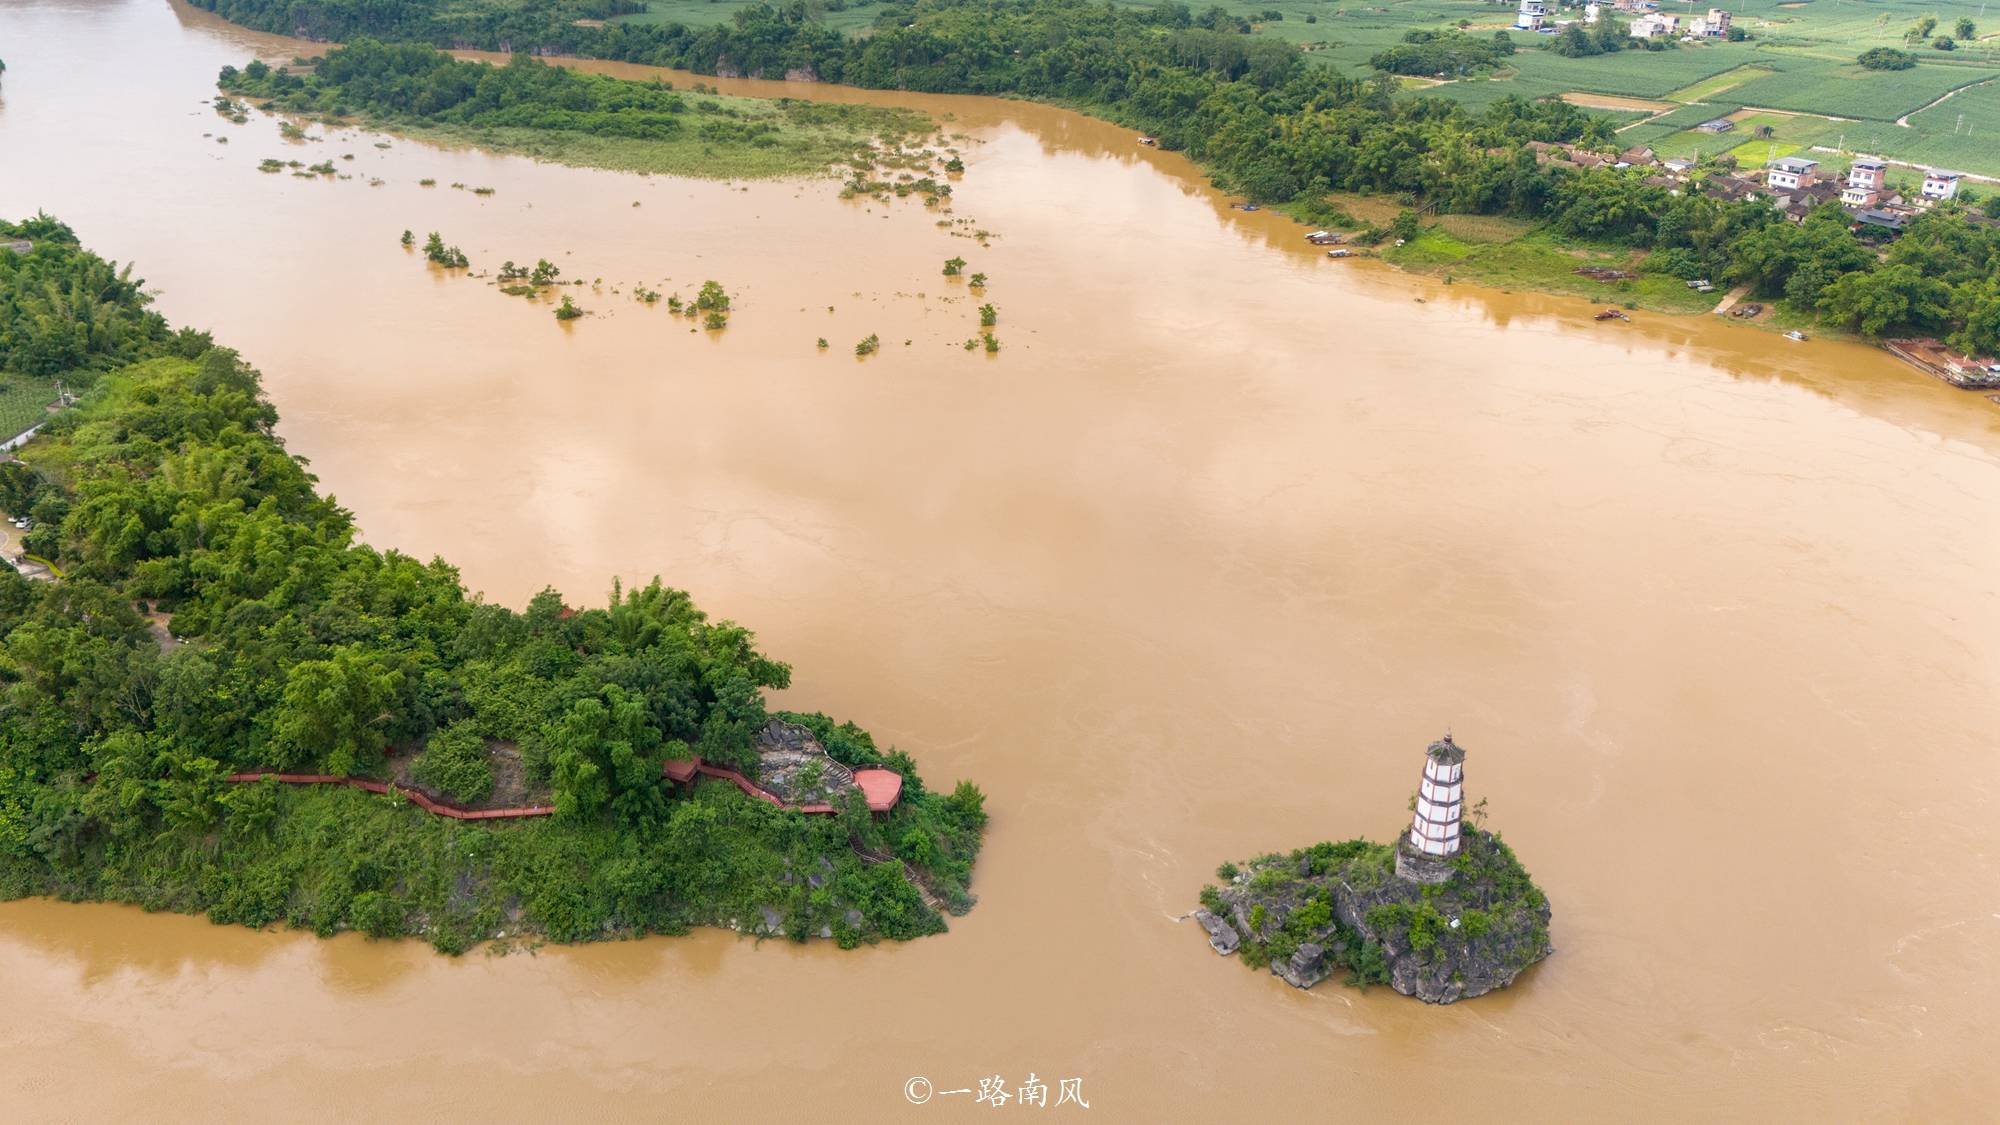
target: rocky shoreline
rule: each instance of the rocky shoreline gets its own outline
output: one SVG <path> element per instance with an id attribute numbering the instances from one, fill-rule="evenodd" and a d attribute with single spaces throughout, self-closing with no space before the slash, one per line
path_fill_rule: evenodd
<path id="1" fill-rule="evenodd" d="M 1500 837 L 1467 825 L 1462 847 L 1429 878 L 1413 878 L 1407 843 L 1390 845 L 1358 840 L 1320 845 L 1219 868 L 1224 885 L 1205 887 L 1196 917 L 1218 955 L 1237 955 L 1252 968 L 1264 967 L 1296 987 L 1309 989 L 1342 968 L 1350 985 L 1382 984 L 1430 1003 L 1450 1003 L 1508 986 L 1527 968 L 1550 954 L 1550 904 Z"/>

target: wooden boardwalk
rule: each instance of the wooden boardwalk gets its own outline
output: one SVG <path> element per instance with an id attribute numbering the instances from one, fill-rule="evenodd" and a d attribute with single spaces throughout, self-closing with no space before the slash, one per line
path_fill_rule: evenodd
<path id="1" fill-rule="evenodd" d="M 456 820 L 485 820 L 547 816 L 557 811 L 552 805 L 494 809 L 466 809 L 437 801 L 419 791 L 395 783 L 331 775 L 293 774 L 270 771 L 231 774 L 224 780 L 240 783 L 255 783 L 271 777 L 282 784 L 307 785 L 340 785 L 379 794 L 397 793 L 428 812 Z"/>
<path id="2" fill-rule="evenodd" d="M 255 783 L 268 778 L 290 785 L 338 785 L 380 794 L 396 793 L 428 812 L 456 820 L 473 821 L 551 816 L 557 809 L 552 805 L 491 809 L 469 809 L 438 801 L 415 789 L 397 783 L 331 775 L 285 773 L 274 771 L 255 771 L 229 775 L 224 780 L 236 783 Z M 702 777 L 728 781 L 747 795 L 772 805 L 811 815 L 832 815 L 839 811 L 833 804 L 821 803 L 791 805 L 779 796 L 754 784 L 742 773 L 694 758 L 664 762 L 663 776 L 677 783 L 690 783 Z M 850 778 L 863 794 L 871 812 L 887 812 L 899 802 L 903 777 L 894 771 L 876 767 L 851 771 Z"/>

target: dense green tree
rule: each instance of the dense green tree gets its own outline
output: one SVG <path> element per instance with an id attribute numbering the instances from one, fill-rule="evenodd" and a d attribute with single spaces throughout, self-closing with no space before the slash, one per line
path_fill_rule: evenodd
<path id="1" fill-rule="evenodd" d="M 401 675 L 377 654 L 352 646 L 335 649 L 328 658 L 300 661 L 288 671 L 279 707 L 272 720 L 271 756 L 275 765 L 290 767 L 318 758 L 329 773 L 345 775 L 374 760 L 386 744 L 390 705 L 397 696 Z"/>
<path id="2" fill-rule="evenodd" d="M 555 802 L 560 816 L 588 819 L 608 810 L 627 820 L 656 818 L 665 812 L 665 793 L 661 770 L 661 739 L 643 699 L 609 684 L 598 697 L 579 699 L 549 727 L 546 737 L 551 749 Z"/>
<path id="3" fill-rule="evenodd" d="M 1892 328 L 1903 327 L 1927 331 L 1939 325 L 1946 314 L 1951 294 L 1943 283 L 1920 273 L 1911 265 L 1890 265 L 1876 270 L 1844 274 L 1825 285 L 1819 296 L 1819 306 L 1831 319 L 1869 335 L 1879 335 Z"/>

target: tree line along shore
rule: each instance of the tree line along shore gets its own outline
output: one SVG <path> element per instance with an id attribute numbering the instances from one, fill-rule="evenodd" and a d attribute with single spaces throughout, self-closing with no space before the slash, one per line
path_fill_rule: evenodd
<path id="1" fill-rule="evenodd" d="M 1780 309 L 1786 323 L 1815 323 L 1872 337 L 1933 336 L 1972 357 L 2000 351 L 2000 225 L 1967 197 L 1938 204 L 1897 232 L 1859 224 L 1834 200 L 1796 215 L 1781 212 L 1768 200 L 1689 189 L 1645 169 L 1541 159 L 1547 145 L 1615 154 L 1616 120 L 1554 98 L 1498 97 L 1479 107 L 1403 89 L 1394 75 L 1347 75 L 1220 7 L 1200 13 L 1180 4 L 1121 9 L 1071 0 L 955 0 L 883 4 L 864 36 L 837 32 L 804 4 L 744 7 L 727 23 L 697 28 L 677 23 L 602 22 L 634 8 L 553 3 L 444 5 L 426 0 L 366 5 L 339 0 L 304 7 L 265 0 L 201 0 L 223 17 L 269 31 L 340 40 L 376 37 L 412 43 L 620 60 L 730 76 L 805 78 L 875 88 L 1020 96 L 1064 104 L 1133 128 L 1198 160 L 1221 186 L 1315 225 L 1347 227 L 1371 242 L 1392 233 L 1390 222 L 1363 219 L 1346 200 L 1392 199 L 1414 233 L 1437 232 L 1422 254 L 1385 255 L 1408 266 L 1452 274 L 1449 257 L 1470 258 L 1468 276 L 1686 312 L 1686 300 L 1661 298 L 1689 279 L 1742 286 Z M 1585 284 L 1556 274 L 1563 255 L 1616 259 L 1645 284 Z M 533 107 L 509 110 L 525 121 Z"/>

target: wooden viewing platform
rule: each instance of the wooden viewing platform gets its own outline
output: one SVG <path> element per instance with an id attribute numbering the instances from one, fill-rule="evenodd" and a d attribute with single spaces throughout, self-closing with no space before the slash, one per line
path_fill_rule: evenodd
<path id="1" fill-rule="evenodd" d="M 670 780 L 680 784 L 689 784 L 699 777 L 709 777 L 727 781 L 735 785 L 746 794 L 771 804 L 808 814 L 827 815 L 838 811 L 835 806 L 825 803 L 789 805 L 777 795 L 756 785 L 738 771 L 705 762 L 698 757 L 671 760 L 663 764 L 663 773 Z M 871 812 L 885 812 L 894 808 L 899 801 L 903 780 L 898 772 L 879 767 L 865 767 L 851 771 L 856 786 L 862 791 Z"/>

